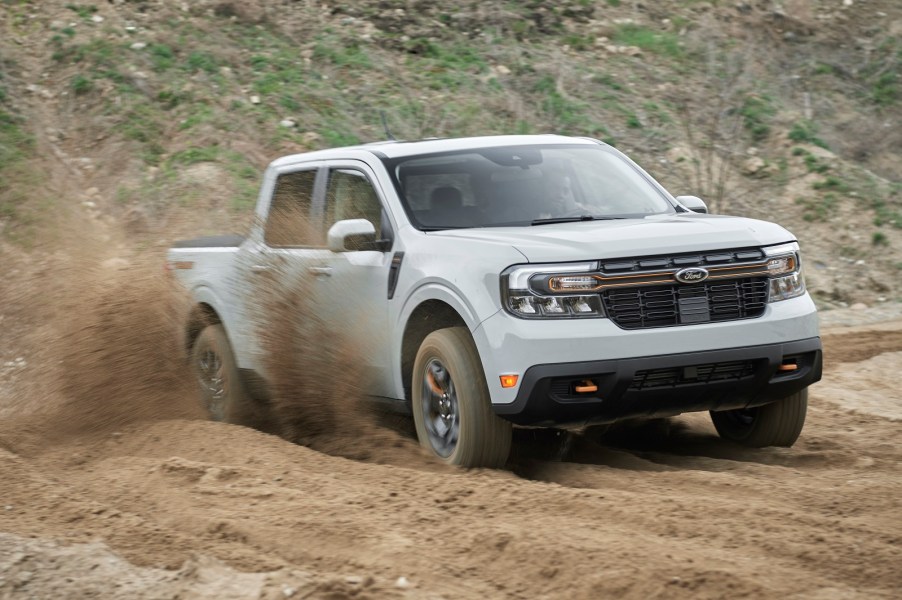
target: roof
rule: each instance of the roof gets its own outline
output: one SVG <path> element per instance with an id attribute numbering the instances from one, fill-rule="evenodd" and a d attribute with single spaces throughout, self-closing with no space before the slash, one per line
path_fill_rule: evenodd
<path id="1" fill-rule="evenodd" d="M 363 151 L 387 157 L 391 159 L 418 155 L 502 146 L 530 145 L 579 144 L 591 145 L 597 143 L 589 138 L 549 135 L 506 135 L 457 138 L 437 138 L 412 141 L 384 141 L 348 147 L 322 150 L 279 158 L 273 162 L 273 166 L 297 162 L 303 158 L 303 160 L 330 159 L 353 152 Z"/>

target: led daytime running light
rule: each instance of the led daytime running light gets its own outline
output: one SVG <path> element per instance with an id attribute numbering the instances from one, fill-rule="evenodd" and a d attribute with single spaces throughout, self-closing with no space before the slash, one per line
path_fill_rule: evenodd
<path id="1" fill-rule="evenodd" d="M 549 288 L 554 291 L 590 291 L 598 288 L 598 279 L 591 275 L 567 275 L 565 276 L 555 276 L 550 278 L 548 282 Z"/>

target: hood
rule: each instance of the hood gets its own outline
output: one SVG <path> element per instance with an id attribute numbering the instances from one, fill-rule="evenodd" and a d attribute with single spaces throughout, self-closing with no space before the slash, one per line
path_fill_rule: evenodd
<path id="1" fill-rule="evenodd" d="M 708 251 L 732 248 L 757 247 L 794 241 L 795 237 L 785 229 L 773 223 L 744 218 L 702 214 L 654 215 L 648 218 L 554 224 L 526 227 L 505 227 L 446 230 L 432 233 L 428 235 L 468 240 L 511 244 L 531 262 L 560 262 Z"/>

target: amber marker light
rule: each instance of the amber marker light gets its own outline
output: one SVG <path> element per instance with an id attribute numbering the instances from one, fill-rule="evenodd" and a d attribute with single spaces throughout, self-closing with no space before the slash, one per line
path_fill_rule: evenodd
<path id="1" fill-rule="evenodd" d="M 506 375 L 500 375 L 500 380 L 502 388 L 510 388 L 516 386 L 519 376 L 515 374 L 510 374 Z"/>

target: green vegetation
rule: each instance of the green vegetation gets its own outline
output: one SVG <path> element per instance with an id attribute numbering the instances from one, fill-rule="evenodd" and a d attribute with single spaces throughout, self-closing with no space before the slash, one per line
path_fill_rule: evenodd
<path id="1" fill-rule="evenodd" d="M 898 36 L 892 37 L 888 36 L 877 44 L 867 63 L 861 68 L 860 75 L 863 86 L 866 90 L 866 95 L 870 101 L 879 106 L 887 107 L 896 104 L 902 97 L 902 79 L 900 79 L 900 63 L 902 63 L 902 41 Z"/>
<path id="2" fill-rule="evenodd" d="M 369 57 L 361 46 L 357 44 L 344 45 L 339 41 L 327 38 L 323 38 L 314 46 L 313 57 L 316 60 L 326 61 L 338 67 L 367 68 L 371 66 L 371 62 Z"/>
<path id="3" fill-rule="evenodd" d="M 824 173 L 830 169 L 829 165 L 825 163 L 819 162 L 815 156 L 809 153 L 807 153 L 804 158 L 805 163 L 808 170 L 810 172 Z"/>
<path id="4" fill-rule="evenodd" d="M 207 52 L 197 51 L 193 51 L 188 56 L 186 62 L 186 67 L 189 72 L 195 72 L 202 71 L 211 74 L 218 72 L 219 66 L 218 60 L 211 54 Z"/>
<path id="5" fill-rule="evenodd" d="M 794 147 L 792 150 L 792 156 L 802 156 L 806 167 L 809 172 L 824 173 L 830 170 L 830 166 L 827 164 L 819 161 L 817 157 L 806 149 L 799 147 Z"/>
<path id="6" fill-rule="evenodd" d="M 829 175 L 824 180 L 813 183 L 812 188 L 816 190 L 831 190 L 843 193 L 847 193 L 852 190 L 847 183 L 837 177 L 838 176 Z"/>
<path id="7" fill-rule="evenodd" d="M 874 102 L 884 106 L 893 104 L 899 100 L 902 95 L 899 85 L 899 77 L 898 73 L 892 71 L 884 73 L 877 77 L 871 88 L 871 96 Z"/>
<path id="8" fill-rule="evenodd" d="M 148 48 L 154 70 L 158 72 L 163 72 L 171 68 L 175 61 L 175 53 L 168 45 L 162 44 L 151 44 Z"/>
<path id="9" fill-rule="evenodd" d="M 426 40 L 412 40 L 406 44 L 408 55 L 407 65 L 413 70 L 422 74 L 425 86 L 433 90 L 467 90 L 472 89 L 476 77 L 489 72 L 489 65 L 484 56 L 471 45 L 461 44 L 438 45 Z"/>
<path id="10" fill-rule="evenodd" d="M 881 198 L 875 198 L 872 202 L 872 207 L 875 212 L 874 224 L 877 226 L 890 225 L 895 228 L 902 229 L 902 209 Z"/>
<path id="11" fill-rule="evenodd" d="M 618 91 L 623 90 L 623 87 L 611 74 L 605 73 L 593 77 L 594 82 L 605 86 L 613 90 Z"/>
<path id="12" fill-rule="evenodd" d="M 887 237 L 884 233 L 878 231 L 873 233 L 872 238 L 872 244 L 875 246 L 885 246 L 889 245 L 889 241 Z"/>
<path id="13" fill-rule="evenodd" d="M 555 130 L 565 133 L 573 133 L 584 130 L 586 122 L 585 105 L 560 93 L 556 79 L 550 75 L 545 75 L 535 85 L 535 90 L 543 99 L 541 105 L 547 119 Z"/>
<path id="14" fill-rule="evenodd" d="M 28 245 L 31 239 L 31 230 L 39 220 L 42 207 L 37 202 L 29 200 L 29 190 L 26 186 L 35 178 L 27 160 L 33 155 L 35 149 L 33 139 L 25 132 L 23 120 L 4 105 L 8 95 L 2 84 L 2 73 L 0 73 L 0 222 L 14 224 L 8 233 L 9 239 Z"/>
<path id="15" fill-rule="evenodd" d="M 0 169 L 11 168 L 26 158 L 33 150 L 33 140 L 21 127 L 22 123 L 21 119 L 8 111 L 0 104 Z M 6 99 L 6 91 L 0 87 L 0 102 Z M 4 188 L 1 184 L 0 191 Z"/>
<path id="16" fill-rule="evenodd" d="M 76 13 L 79 17 L 83 19 L 87 19 L 91 17 L 98 9 L 92 5 L 88 5 L 66 4 L 65 8 L 69 9 Z"/>
<path id="17" fill-rule="evenodd" d="M 92 80 L 80 74 L 73 77 L 70 82 L 70 86 L 76 95 L 86 94 L 93 89 L 94 85 Z"/>
<path id="18" fill-rule="evenodd" d="M 681 44 L 678 36 L 670 32 L 657 32 L 647 27 L 631 24 L 626 24 L 618 27 L 612 39 L 619 45 L 635 46 L 645 51 L 675 59 L 685 56 L 685 51 Z"/>
<path id="19" fill-rule="evenodd" d="M 826 193 L 820 198 L 796 198 L 795 203 L 803 208 L 803 219 L 810 222 L 823 222 L 828 220 L 835 208 L 837 203 L 837 198 L 835 194 L 831 193 Z"/>
<path id="20" fill-rule="evenodd" d="M 813 122 L 805 120 L 795 123 L 788 134 L 789 139 L 796 142 L 809 143 L 826 149 L 830 148 L 823 140 L 816 136 L 818 129 Z"/>
<path id="21" fill-rule="evenodd" d="M 584 51 L 592 49 L 594 46 L 594 37 L 590 35 L 569 34 L 563 37 L 564 43 L 572 49 L 579 51 Z"/>
<path id="22" fill-rule="evenodd" d="M 770 126 L 769 122 L 777 112 L 772 99 L 766 95 L 750 95 L 745 98 L 740 109 L 740 113 L 743 119 L 743 124 L 746 129 L 751 135 L 754 141 L 759 142 L 767 138 L 770 132 Z"/>

